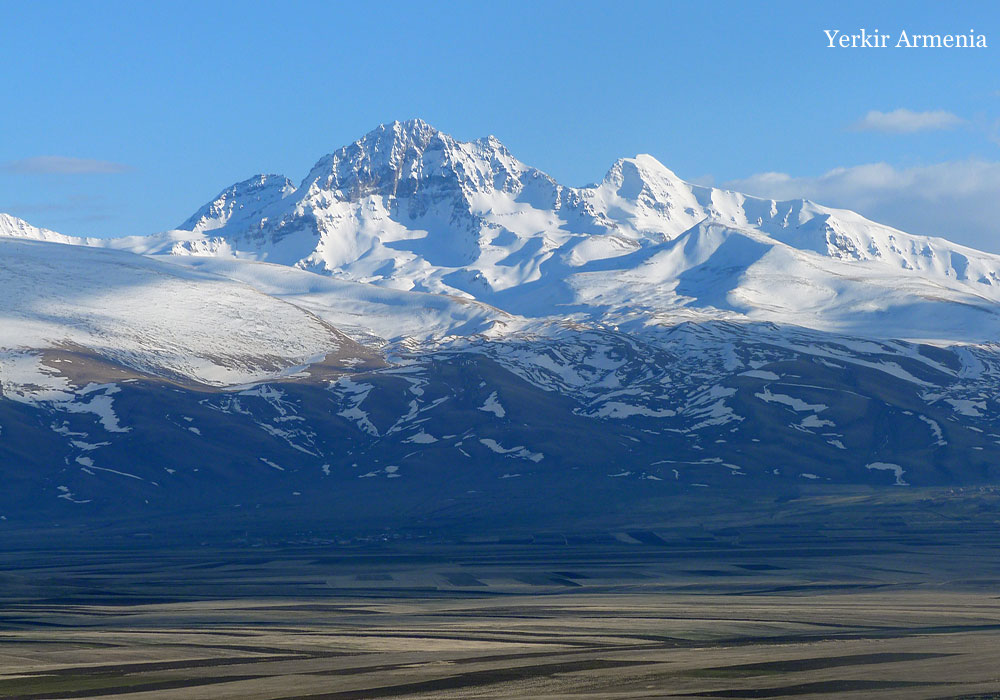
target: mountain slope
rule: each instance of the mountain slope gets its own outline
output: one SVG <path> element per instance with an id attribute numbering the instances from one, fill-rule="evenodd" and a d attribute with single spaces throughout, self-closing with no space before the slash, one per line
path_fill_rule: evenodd
<path id="1" fill-rule="evenodd" d="M 226 278 L 173 266 L 129 253 L 22 240 L 0 239 L 0 289 L 6 302 L 0 312 L 0 346 L 9 358 L 18 353 L 42 350 L 82 350 L 140 371 L 207 384 L 227 385 L 267 380 L 336 353 L 357 351 L 354 343 L 312 314 Z M 3 378 L 8 380 L 12 370 L 8 367 Z"/>

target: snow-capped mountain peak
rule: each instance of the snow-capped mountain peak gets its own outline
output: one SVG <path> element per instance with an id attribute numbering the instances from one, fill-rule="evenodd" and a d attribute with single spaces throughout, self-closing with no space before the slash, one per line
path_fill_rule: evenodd
<path id="1" fill-rule="evenodd" d="M 471 142 L 460 142 L 418 119 L 379 126 L 357 141 L 320 159 L 303 181 L 302 188 L 312 194 L 322 191 L 333 191 L 340 200 L 348 201 L 375 194 L 386 197 L 406 198 L 415 194 L 421 189 L 446 191 L 459 189 L 467 194 L 497 190 L 515 191 L 522 176 L 531 169 L 519 161 L 493 136 Z"/>
<path id="2" fill-rule="evenodd" d="M 576 204 L 583 215 L 591 217 L 596 225 L 608 231 L 617 231 L 636 238 L 650 237 L 661 241 L 675 237 L 705 219 L 707 215 L 690 185 L 679 178 L 676 174 L 650 155 L 640 154 L 633 158 L 623 158 L 615 162 L 599 185 L 568 192 L 566 198 L 571 207 Z"/>
<path id="3" fill-rule="evenodd" d="M 621 195 L 635 200 L 644 189 L 648 189 L 651 194 L 662 192 L 666 189 L 683 186 L 687 184 L 671 170 L 653 156 L 648 154 L 639 154 L 632 158 L 622 158 L 615 162 L 604 178 L 604 183 L 609 183 L 624 189 Z"/>
<path id="4" fill-rule="evenodd" d="M 270 208 L 295 192 L 296 188 L 290 180 L 284 176 L 272 174 L 259 174 L 226 188 L 177 228 L 181 230 L 201 232 L 225 228 L 232 233 L 243 233 L 258 226 Z"/>
<path id="5" fill-rule="evenodd" d="M 47 229 L 36 227 L 23 220 L 5 213 L 0 213 L 0 237 L 29 239 L 71 244 L 81 242 L 81 239 L 71 237 Z"/>

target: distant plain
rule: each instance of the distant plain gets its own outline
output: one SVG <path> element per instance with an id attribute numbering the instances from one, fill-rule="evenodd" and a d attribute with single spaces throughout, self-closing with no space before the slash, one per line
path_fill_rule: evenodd
<path id="1" fill-rule="evenodd" d="M 673 524 L 621 529 L 511 529 L 505 534 L 470 533 L 450 539 L 388 531 L 372 536 L 312 537 L 278 543 L 253 538 L 227 545 L 107 536 L 104 546 L 60 547 L 36 535 L 10 539 L 0 558 L 0 697 L 11 698 L 337 698 L 759 698 L 1000 698 L 1000 548 L 994 496 L 989 490 L 963 493 L 876 492 L 865 498 L 835 493 L 818 499 L 759 505 L 758 513 L 738 516 L 725 503 L 701 516 L 678 512 Z"/>

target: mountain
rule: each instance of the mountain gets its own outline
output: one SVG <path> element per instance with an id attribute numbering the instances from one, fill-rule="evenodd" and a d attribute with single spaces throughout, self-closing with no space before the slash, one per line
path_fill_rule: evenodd
<path id="1" fill-rule="evenodd" d="M 291 181 L 281 176 L 262 174 L 236 184 L 224 191 L 214 200 L 200 209 L 178 228 L 182 230 L 189 230 L 201 232 L 224 228 L 231 232 L 246 235 L 259 228 L 266 222 L 268 211 L 294 192 L 295 188 Z"/>
<path id="2" fill-rule="evenodd" d="M 517 160 L 495 137 L 462 143 L 419 120 L 381 126 L 358 141 L 320 159 L 297 188 L 283 175 L 259 175 L 225 189 L 172 232 L 117 239 L 70 239 L 6 217 L 0 224 L 3 234 L 113 248 L 146 254 L 196 255 L 265 261 L 381 287 L 441 294 L 478 301 L 525 318 L 566 317 L 614 324 L 639 312 L 655 317 L 697 312 L 879 337 L 979 343 L 996 337 L 996 304 L 1000 299 L 1000 258 L 937 238 L 914 236 L 868 220 L 853 212 L 828 208 L 803 200 L 779 202 L 686 183 L 649 155 L 617 161 L 599 185 L 571 189 Z"/>
<path id="3" fill-rule="evenodd" d="M 655 316 L 699 310 L 879 337 L 979 342 L 996 337 L 996 302 L 1000 300 L 1000 258 L 937 238 L 914 236 L 867 220 L 856 213 L 824 207 L 805 200 L 779 202 L 686 183 L 649 155 L 617 161 L 599 185 L 569 188 L 519 161 L 493 136 L 464 144 L 418 120 L 381 126 L 356 142 L 320 159 L 297 189 L 284 176 L 260 175 L 226 189 L 173 232 L 142 240 L 128 239 L 99 243 L 141 252 L 227 256 L 271 262 L 368 284 L 473 299 L 527 318 L 562 316 L 615 323 L 640 311 Z"/>
<path id="4" fill-rule="evenodd" d="M 0 469 L 9 486 L 0 493 L 0 522 L 106 519 L 188 513 L 200 529 L 225 528 L 235 509 L 289 529 L 334 522 L 340 527 L 505 523 L 573 517 L 619 523 L 635 512 L 657 513 L 677 495 L 703 490 L 790 497 L 807 489 L 991 485 L 1000 472 L 1000 349 L 1000 257 L 898 230 L 807 201 L 774 202 L 685 182 L 649 155 L 619 160 L 596 186 L 571 188 L 520 162 L 494 137 L 462 143 L 416 119 L 383 126 L 319 160 L 298 187 L 281 175 L 259 175 L 229 187 L 173 231 L 118 239 L 75 239 L 0 216 L 0 384 Z"/>
<path id="5" fill-rule="evenodd" d="M 0 238 L 13 238 L 46 241 L 69 244 L 87 245 L 89 240 L 64 235 L 50 230 L 36 227 L 25 221 L 4 213 L 0 213 Z"/>

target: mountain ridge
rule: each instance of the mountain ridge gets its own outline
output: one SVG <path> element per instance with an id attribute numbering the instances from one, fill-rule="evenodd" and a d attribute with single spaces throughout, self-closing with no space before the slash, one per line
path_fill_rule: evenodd
<path id="1" fill-rule="evenodd" d="M 704 238 L 704 232 L 721 226 L 738 233 L 749 258 L 729 264 L 751 287 L 758 272 L 774 277 L 762 246 L 794 262 L 789 269 L 803 287 L 834 299 L 865 296 L 849 282 L 853 274 L 838 261 L 851 262 L 868 282 L 889 274 L 896 288 L 919 287 L 925 304 L 937 289 L 948 303 L 987 308 L 1000 299 L 1000 257 L 935 238 L 909 235 L 846 210 L 828 208 L 806 200 L 778 202 L 685 182 L 650 155 L 616 160 L 600 183 L 582 188 L 567 187 L 516 159 L 495 136 L 462 143 L 418 119 L 379 126 L 360 139 L 319 159 L 297 187 L 283 175 L 258 175 L 227 188 L 172 232 L 118 239 L 57 239 L 148 254 L 218 256 L 274 262 L 348 280 L 408 291 L 429 292 L 473 299 L 533 319 L 569 310 L 594 320 L 628 311 L 635 295 L 656 300 L 659 287 L 636 289 L 634 261 L 645 261 L 639 272 L 648 271 L 650 259 L 678 258 L 675 240 Z M 784 312 L 810 327 L 824 330 L 847 326 L 819 310 L 809 316 L 796 295 L 747 304 L 761 295 L 734 285 L 730 299 L 687 285 L 683 303 L 670 295 L 660 295 L 668 310 L 684 304 L 760 315 L 773 307 L 776 320 Z M 697 255 L 648 278 L 663 280 L 709 262 Z M 977 343 L 983 336 L 955 333 L 938 339 L 915 330 L 895 329 L 907 337 Z M 604 279 L 596 289 L 588 281 L 616 270 L 634 279 L 614 292 Z M 0 227 L 10 235 L 32 236 L 29 225 Z M 52 240 L 53 231 L 33 235 Z M 735 243 L 723 247 L 730 254 Z"/>
<path id="2" fill-rule="evenodd" d="M 554 501 L 578 498 L 580 512 L 613 507 L 618 512 L 699 489 L 791 494 L 826 484 L 897 489 L 993 483 L 1000 473 L 1000 257 L 897 230 L 804 200 L 781 203 L 687 183 L 650 156 L 619 159 L 597 185 L 571 189 L 517 160 L 494 137 L 463 143 L 417 122 L 387 125 L 318 161 L 298 188 L 282 175 L 259 175 L 227 188 L 174 231 L 115 239 L 75 239 L 0 216 L 0 343 L 0 464 L 11 488 L 0 492 L 0 513 L 12 518 L 73 518 L 271 505 L 294 520 L 304 507 L 321 519 L 336 501 L 340 517 L 435 522 L 456 503 L 507 518 L 551 516 Z M 603 505 L 602 494 L 614 492 L 621 501 Z"/>

